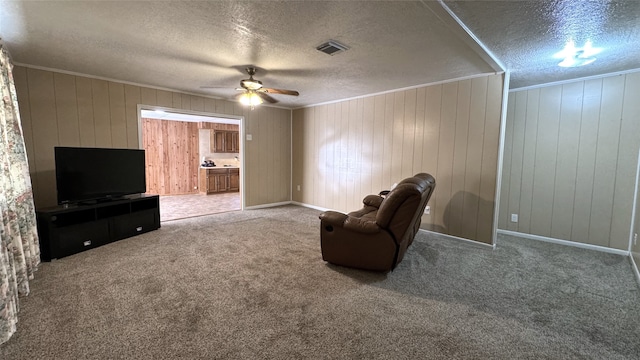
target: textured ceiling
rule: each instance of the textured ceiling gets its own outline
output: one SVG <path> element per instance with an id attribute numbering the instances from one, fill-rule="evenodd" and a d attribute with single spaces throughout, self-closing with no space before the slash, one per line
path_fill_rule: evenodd
<path id="1" fill-rule="evenodd" d="M 0 34 L 15 63 L 224 98 L 232 98 L 240 80 L 247 77 L 243 69 L 251 64 L 259 68 L 256 77 L 267 87 L 298 90 L 300 97 L 274 95 L 280 106 L 293 108 L 451 79 L 498 71 L 500 67 L 462 29 L 469 28 L 503 64 L 512 71 L 512 88 L 640 67 L 639 1 L 445 1 L 465 26 L 460 26 L 438 1 L 80 1 L 0 1 Z M 566 69 L 557 67 L 558 60 L 548 57 L 561 49 L 568 36 L 574 36 L 577 42 L 588 36 L 605 49 L 595 63 L 582 68 Z M 314 49 L 329 38 L 351 47 L 347 52 L 329 56 Z M 220 86 L 205 91 L 201 86 Z"/>
<path id="2" fill-rule="evenodd" d="M 127 1 L 40 2 L 2 2 L 4 13 L 0 32 L 15 62 L 197 93 L 228 98 L 235 94 L 240 80 L 247 77 L 243 70 L 248 64 L 259 67 L 256 77 L 267 87 L 298 90 L 300 97 L 273 95 L 284 107 L 296 107 L 493 71 L 490 66 L 428 8 L 439 3 L 424 4 L 418 1 L 382 2 L 324 1 L 200 2 L 146 1 L 137 2 Z M 331 57 L 314 49 L 330 38 L 350 46 L 349 51 Z M 200 86 L 220 86 L 226 88 L 205 90 Z"/>
<path id="3" fill-rule="evenodd" d="M 511 72 L 510 88 L 517 88 L 634 69 L 640 69 L 640 0 L 558 0 L 480 1 L 476 0 L 454 1 L 445 0 L 446 4 L 471 31 Z M 561 59 L 554 58 L 554 54 L 559 53 L 570 39 L 578 46 L 582 46 L 588 41 L 602 50 L 594 63 L 582 67 L 566 68 L 557 66 Z"/>

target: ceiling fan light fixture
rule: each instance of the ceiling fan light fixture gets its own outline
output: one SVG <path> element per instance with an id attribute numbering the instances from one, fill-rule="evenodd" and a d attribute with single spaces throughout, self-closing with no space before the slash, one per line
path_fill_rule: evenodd
<path id="1" fill-rule="evenodd" d="M 256 93 L 252 91 L 250 91 L 242 94 L 239 99 L 240 103 L 246 106 L 250 106 L 253 108 L 254 106 L 262 104 L 263 102 L 262 98 Z"/>

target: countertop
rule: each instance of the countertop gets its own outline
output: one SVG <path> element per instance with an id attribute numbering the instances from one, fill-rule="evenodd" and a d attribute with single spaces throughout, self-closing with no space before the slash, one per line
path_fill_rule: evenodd
<path id="1" fill-rule="evenodd" d="M 216 166 L 210 167 L 200 166 L 200 168 L 205 169 L 239 169 L 239 166 Z"/>

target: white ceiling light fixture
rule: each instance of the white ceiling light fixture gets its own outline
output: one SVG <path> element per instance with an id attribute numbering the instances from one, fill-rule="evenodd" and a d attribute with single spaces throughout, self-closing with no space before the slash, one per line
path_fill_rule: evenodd
<path id="1" fill-rule="evenodd" d="M 567 43 L 562 51 L 554 54 L 554 58 L 559 58 L 564 59 L 557 65 L 563 67 L 577 67 L 587 65 L 592 63 L 597 60 L 594 56 L 603 50 L 600 48 L 594 48 L 590 40 L 587 40 L 585 44 L 582 48 L 577 48 L 573 40 L 571 38 Z"/>
<path id="2" fill-rule="evenodd" d="M 252 90 L 248 90 L 248 91 L 242 94 L 238 99 L 240 103 L 246 106 L 250 106 L 253 111 L 254 107 L 263 103 L 263 99 L 254 91 Z"/>

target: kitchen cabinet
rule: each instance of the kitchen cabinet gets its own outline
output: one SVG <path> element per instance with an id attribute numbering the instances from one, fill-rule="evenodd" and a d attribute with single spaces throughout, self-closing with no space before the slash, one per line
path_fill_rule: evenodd
<path id="1" fill-rule="evenodd" d="M 210 194 L 224 192 L 230 192 L 239 191 L 239 168 L 222 168 L 200 168 L 200 193 L 205 194 Z"/>
<path id="2" fill-rule="evenodd" d="M 225 192 L 229 190 L 229 179 L 228 170 L 223 169 L 221 170 L 216 170 L 212 171 L 209 175 L 209 192 Z"/>
<path id="3" fill-rule="evenodd" d="M 239 153 L 239 131 L 221 130 L 213 130 L 211 136 L 211 151 L 215 153 Z"/>
<path id="4" fill-rule="evenodd" d="M 239 169 L 237 168 L 232 168 L 234 169 L 229 169 L 229 191 L 239 191 L 240 185 Z"/>

